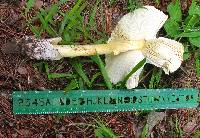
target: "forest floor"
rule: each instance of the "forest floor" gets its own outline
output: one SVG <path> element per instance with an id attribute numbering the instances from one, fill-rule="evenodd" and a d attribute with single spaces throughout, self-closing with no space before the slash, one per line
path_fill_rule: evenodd
<path id="1" fill-rule="evenodd" d="M 141 135 L 142 129 L 145 125 L 147 120 L 148 112 L 127 112 L 105 113 L 89 113 L 57 115 L 14 115 L 12 112 L 12 100 L 11 95 L 13 90 L 43 90 L 47 89 L 56 90 L 62 90 L 69 82 L 62 78 L 49 80 L 46 73 L 35 67 L 39 62 L 17 54 L 6 54 L 0 51 L 0 137 L 4 138 L 8 137 L 9 138 L 26 138 L 53 137 L 63 138 L 68 137 L 72 138 L 79 137 L 96 137 L 94 125 L 97 125 L 95 119 L 103 121 L 107 127 L 111 129 L 117 137 L 138 137 Z M 200 108 L 194 109 L 164 110 L 162 110 L 166 115 L 163 120 L 158 123 L 151 131 L 149 137 L 191 137 L 200 133 Z M 32 35 L 31 31 L 26 25 L 26 19 L 21 15 L 23 11 L 24 3 L 19 1 L 9 1 L 3 0 L 0 4 L 0 48 L 4 47 L 6 43 L 12 39 L 19 39 L 25 35 Z M 193 69 L 193 59 L 191 55 L 190 60 L 185 61 L 182 65 L 182 69 L 180 69 L 174 73 L 169 75 L 163 75 L 160 84 L 163 85 L 167 85 L 172 88 L 195 87 L 200 89 L 200 79 Z M 105 9 L 103 9 L 104 15 L 108 10 L 117 12 L 110 15 L 120 17 L 127 12 L 122 11 L 124 5 L 124 1 L 120 0 L 115 5 L 110 7 L 105 5 Z M 67 66 L 70 66 L 66 60 L 59 61 L 48 61 L 48 65 L 62 67 L 61 73 L 72 69 Z M 144 0 L 143 3 L 155 6 L 166 13 L 166 6 L 167 8 L 168 1 L 162 0 L 160 4 Z M 85 63 L 84 68 L 89 74 L 96 70 L 96 66 L 90 63 Z M 184 1 L 182 5 L 183 11 L 188 9 L 188 5 Z M 41 1 L 40 1 L 35 8 L 41 8 Z M 108 35 L 111 29 L 107 27 Z"/>

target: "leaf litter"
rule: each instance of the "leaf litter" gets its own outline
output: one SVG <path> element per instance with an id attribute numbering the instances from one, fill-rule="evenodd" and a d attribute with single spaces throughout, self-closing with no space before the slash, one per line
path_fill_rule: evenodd
<path id="1" fill-rule="evenodd" d="M 149 133 L 153 133 L 154 136 L 159 136 L 159 132 L 164 137 L 169 136 L 170 131 L 169 118 L 175 114 L 179 115 L 180 125 L 184 132 L 189 136 L 195 133 L 195 132 L 199 127 L 199 117 L 195 117 L 195 114 L 199 114 L 199 110 L 171 110 L 166 112 L 153 112 L 148 115 L 138 115 L 133 112 L 107 113 L 72 114 L 59 117 L 56 115 L 21 115 L 13 116 L 10 95 L 13 90 L 25 90 L 36 89 L 40 90 L 41 88 L 48 89 L 64 89 L 67 83 L 71 83 L 63 79 L 49 80 L 46 75 L 33 67 L 37 62 L 32 60 L 26 59 L 22 56 L 15 55 L 13 56 L 4 54 L 0 50 L 0 79 L 2 83 L 2 87 L 0 89 L 0 137 L 21 137 L 25 136 L 32 137 L 51 137 L 55 136 L 70 137 L 80 137 L 84 136 L 91 137 L 95 137 L 93 127 L 86 125 L 95 123 L 94 118 L 99 118 L 108 124 L 106 125 L 111 128 L 114 133 L 121 137 L 133 137 L 137 135 L 137 129 L 141 124 L 145 124 L 147 117 L 147 124 L 150 124 L 148 130 Z M 7 23 L 10 9 L 15 9 L 16 14 L 20 14 L 21 7 L 17 7 L 17 5 L 5 6 L 1 9 L 1 13 L 4 13 L 0 22 L 0 41 L 1 47 L 11 38 L 19 39 L 22 36 L 31 32 L 26 29 L 23 29 L 24 19 L 18 15 L 13 15 L 17 17 L 15 27 Z M 200 84 L 193 71 L 191 63 L 187 62 L 183 66 L 190 76 L 185 76 L 183 72 L 180 68 L 179 72 L 175 73 L 173 79 L 166 76 L 161 81 L 167 83 L 173 87 L 183 87 L 188 86 L 188 81 L 193 80 L 191 85 L 200 88 L 198 84 Z M 27 71 L 32 73 L 28 75 L 34 76 L 32 84 L 28 83 L 28 80 L 23 68 L 19 69 L 19 64 L 23 67 L 29 67 Z M 123 10 L 124 1 L 119 1 L 114 7 L 118 6 Z M 166 1 L 162 0 L 162 4 L 165 6 L 159 5 L 160 9 L 166 10 Z M 124 12 L 115 10 L 118 11 L 112 15 L 118 17 Z M 107 29 L 109 33 L 110 28 L 109 28 L 111 20 L 108 18 Z M 59 63 L 53 62 L 52 66 L 60 66 Z M 163 127 L 168 131 L 164 133 L 160 132 Z M 156 3 L 150 1 L 146 2 L 146 4 L 150 3 L 151 5 Z M 193 118 L 189 121 L 186 119 L 190 117 Z M 64 67 L 65 62 L 61 63 Z M 6 1 L 2 5 L 7 4 Z M 77 125 L 80 123 L 85 125 Z M 189 66 L 189 69 L 185 66 Z M 191 77 L 195 77 L 195 80 Z M 162 125 L 162 127 L 158 127 Z"/>

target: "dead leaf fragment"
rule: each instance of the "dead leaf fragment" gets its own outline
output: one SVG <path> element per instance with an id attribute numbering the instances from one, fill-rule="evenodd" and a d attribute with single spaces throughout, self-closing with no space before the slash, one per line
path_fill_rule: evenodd
<path id="1" fill-rule="evenodd" d="M 189 122 L 185 125 L 184 124 L 183 130 L 185 134 L 190 135 L 197 130 L 200 126 L 198 123 L 198 118 L 196 117 L 194 118 Z"/>
<path id="2" fill-rule="evenodd" d="M 16 71 L 22 75 L 24 75 L 28 73 L 27 69 L 24 67 L 19 67 L 16 69 L 18 70 Z"/>
<path id="3" fill-rule="evenodd" d="M 148 126 L 147 132 L 147 136 L 149 136 L 155 126 L 167 116 L 165 112 L 157 112 L 153 111 L 149 113 L 147 120 L 147 128 Z"/>

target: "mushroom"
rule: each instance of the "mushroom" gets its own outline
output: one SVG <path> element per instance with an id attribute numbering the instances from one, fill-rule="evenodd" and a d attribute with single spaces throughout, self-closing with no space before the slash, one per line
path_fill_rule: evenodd
<path id="1" fill-rule="evenodd" d="M 161 37 L 156 38 L 157 33 L 163 25 L 167 19 L 167 15 L 166 15 L 161 11 L 152 6 L 144 6 L 144 7 L 137 9 L 133 12 L 127 14 L 123 16 L 116 26 L 111 35 L 109 39 L 107 44 L 85 45 L 57 45 L 63 39 L 59 38 L 43 39 L 39 40 L 32 37 L 26 37 L 15 46 L 18 46 L 14 49 L 20 50 L 31 58 L 39 59 L 52 60 L 58 60 L 64 57 L 90 56 L 93 55 L 98 54 L 100 55 L 105 54 L 106 69 L 111 82 L 115 84 L 124 79 L 127 74 L 142 60 L 146 58 L 146 62 L 154 65 L 163 69 L 166 74 L 173 72 L 179 68 L 183 59 L 183 55 L 184 49 L 182 44 L 174 40 L 169 39 Z M 138 86 L 139 76 L 143 68 L 143 67 L 138 70 L 127 80 L 126 85 L 128 89 L 134 88 Z M 14 43 L 8 43 L 8 47 L 13 44 Z"/>
<path id="2" fill-rule="evenodd" d="M 124 79 L 127 74 L 142 60 L 146 57 L 146 62 L 154 65 L 163 69 L 166 74 L 176 71 L 180 66 L 183 60 L 183 56 L 184 48 L 182 44 L 174 40 L 169 39 L 161 37 L 156 38 L 157 33 L 166 21 L 168 17 L 162 12 L 158 10 L 152 6 L 145 6 L 136 10 L 132 13 L 129 13 L 122 17 L 122 18 L 118 23 L 111 35 L 110 40 L 109 38 L 108 43 L 112 43 L 114 41 L 119 40 L 145 40 L 144 45 L 142 49 L 136 50 L 130 50 L 126 52 L 115 55 L 111 54 L 106 56 L 106 69 L 110 78 L 112 83 L 116 84 Z M 139 81 L 139 77 L 144 66 L 143 66 L 130 76 L 126 83 L 126 87 L 129 89 L 137 87 Z"/>

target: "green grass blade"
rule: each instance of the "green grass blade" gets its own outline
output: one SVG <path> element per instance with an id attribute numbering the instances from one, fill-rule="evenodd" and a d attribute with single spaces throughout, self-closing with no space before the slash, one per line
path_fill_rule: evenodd
<path id="1" fill-rule="evenodd" d="M 72 29 L 75 25 L 77 25 L 81 18 L 82 20 L 81 22 L 83 22 L 83 20 L 81 14 L 80 16 L 81 13 L 85 8 L 87 4 L 85 3 L 81 5 L 79 9 L 75 12 L 74 12 L 73 16 L 74 14 L 74 16 L 70 18 L 69 17 L 70 21 L 67 26 L 66 28 L 68 29 Z"/>
<path id="2" fill-rule="evenodd" d="M 82 78 L 79 78 L 78 85 L 79 85 L 79 89 L 82 90 L 87 89 L 86 87 L 85 89 L 84 83 Z"/>
<path id="3" fill-rule="evenodd" d="M 200 48 L 200 37 L 190 37 L 189 40 L 190 43 L 195 46 L 199 48 Z"/>
<path id="4" fill-rule="evenodd" d="M 91 80 L 91 84 L 93 84 L 96 79 L 100 76 L 101 76 L 101 73 L 99 72 L 93 75 Z"/>
<path id="5" fill-rule="evenodd" d="M 134 11 L 137 7 L 137 5 L 135 4 L 137 4 L 135 0 L 128 0 L 127 7 L 129 8 L 127 8 L 130 12 Z"/>
<path id="6" fill-rule="evenodd" d="M 132 74 L 133 74 L 139 69 L 146 63 L 146 58 L 145 58 L 139 62 L 130 72 L 124 79 L 122 82 L 123 86 L 129 78 L 129 76 L 130 78 Z"/>
<path id="7" fill-rule="evenodd" d="M 54 4 L 50 9 L 48 12 L 47 16 L 45 16 L 45 21 L 48 22 L 51 20 L 52 20 L 53 16 L 58 12 L 58 8 L 59 9 L 57 4 Z"/>
<path id="8" fill-rule="evenodd" d="M 147 138 L 148 129 L 148 125 L 147 123 L 144 127 L 140 136 L 140 138 Z"/>
<path id="9" fill-rule="evenodd" d="M 48 23 L 49 22 L 46 22 L 44 18 L 43 18 L 41 14 L 40 13 L 39 18 L 42 24 L 42 28 L 41 29 L 43 28 L 44 29 L 52 36 L 54 37 L 58 35 L 57 34 L 55 30 L 51 27 L 50 26 Z"/>
<path id="10" fill-rule="evenodd" d="M 82 2 L 82 0 L 78 0 L 74 7 L 67 13 L 66 13 L 62 22 L 61 23 L 59 30 L 59 34 L 61 37 L 61 33 L 62 34 L 67 23 L 68 19 L 72 18 L 74 13 L 78 10 L 79 7 Z"/>
<path id="11" fill-rule="evenodd" d="M 200 37 L 200 31 L 196 31 L 198 32 L 188 32 L 186 33 L 184 32 L 176 36 L 177 37 Z"/>
<path id="12" fill-rule="evenodd" d="M 98 138 L 104 138 L 106 137 L 102 134 L 102 130 L 99 128 L 97 128 L 93 131 L 95 132 L 95 136 Z"/>
<path id="13" fill-rule="evenodd" d="M 68 73 L 49 73 L 48 76 L 49 79 L 64 78 L 68 78 L 68 79 L 76 77 L 72 74 Z"/>
<path id="14" fill-rule="evenodd" d="M 72 80 L 71 80 L 70 84 L 65 88 L 64 89 L 65 92 L 68 92 L 78 87 L 77 81 L 74 79 Z"/>
<path id="15" fill-rule="evenodd" d="M 157 88 L 159 87 L 159 83 L 161 78 L 162 72 L 162 70 L 160 69 L 154 68 L 153 73 L 150 80 L 149 87 L 150 89 Z"/>
<path id="16" fill-rule="evenodd" d="M 200 59 L 199 61 L 198 57 L 196 57 L 195 62 L 195 70 L 198 75 L 200 75 Z"/>
<path id="17" fill-rule="evenodd" d="M 45 69 L 45 71 L 47 75 L 49 80 L 59 78 L 70 78 L 68 79 L 73 78 L 75 77 L 75 75 L 68 73 L 50 73 L 50 71 L 49 66 L 47 62 L 45 62 L 44 64 L 43 62 Z"/>
<path id="18" fill-rule="evenodd" d="M 96 24 L 95 19 L 96 14 L 99 2 L 101 1 L 97 0 L 96 4 L 95 4 L 94 8 L 91 13 L 90 15 L 89 22 L 90 23 L 88 23 L 90 27 L 92 27 L 96 28 Z"/>
<path id="19" fill-rule="evenodd" d="M 44 63 L 46 74 L 49 75 L 50 71 L 48 65 L 48 63 L 46 62 Z"/>
<path id="20" fill-rule="evenodd" d="M 104 137 L 109 138 L 118 138 L 118 136 L 116 136 L 112 130 L 104 125 L 102 122 L 98 121 L 95 122 L 99 125 L 98 126 L 95 130 L 95 135 L 99 138 L 106 138 Z"/>
<path id="21" fill-rule="evenodd" d="M 91 58 L 98 66 L 102 74 L 107 87 L 109 88 L 107 89 L 112 89 L 112 84 L 109 77 L 108 78 L 107 70 L 106 72 L 104 64 L 99 55 L 94 55 L 96 56 L 91 56 Z"/>
<path id="22" fill-rule="evenodd" d="M 25 16 L 27 16 L 27 14 L 34 5 L 35 4 L 35 0 L 28 0 L 26 4 L 25 12 Z"/>
<path id="23" fill-rule="evenodd" d="M 91 83 L 89 79 L 85 73 L 82 67 L 82 64 L 77 60 L 73 60 L 72 59 L 71 64 L 78 74 L 80 77 L 81 75 L 81 77 L 87 85 L 89 87 L 91 87 Z"/>
<path id="24" fill-rule="evenodd" d="M 58 6 L 59 5 L 60 7 L 63 3 L 64 4 L 70 0 L 59 0 Z"/>
<path id="25" fill-rule="evenodd" d="M 192 137 L 193 138 L 200 138 L 200 130 L 197 130 Z"/>
<path id="26" fill-rule="evenodd" d="M 30 24 L 27 25 L 29 26 L 31 30 L 34 34 L 36 37 L 37 38 L 41 37 L 40 36 L 40 32 L 37 27 L 34 26 Z"/>

